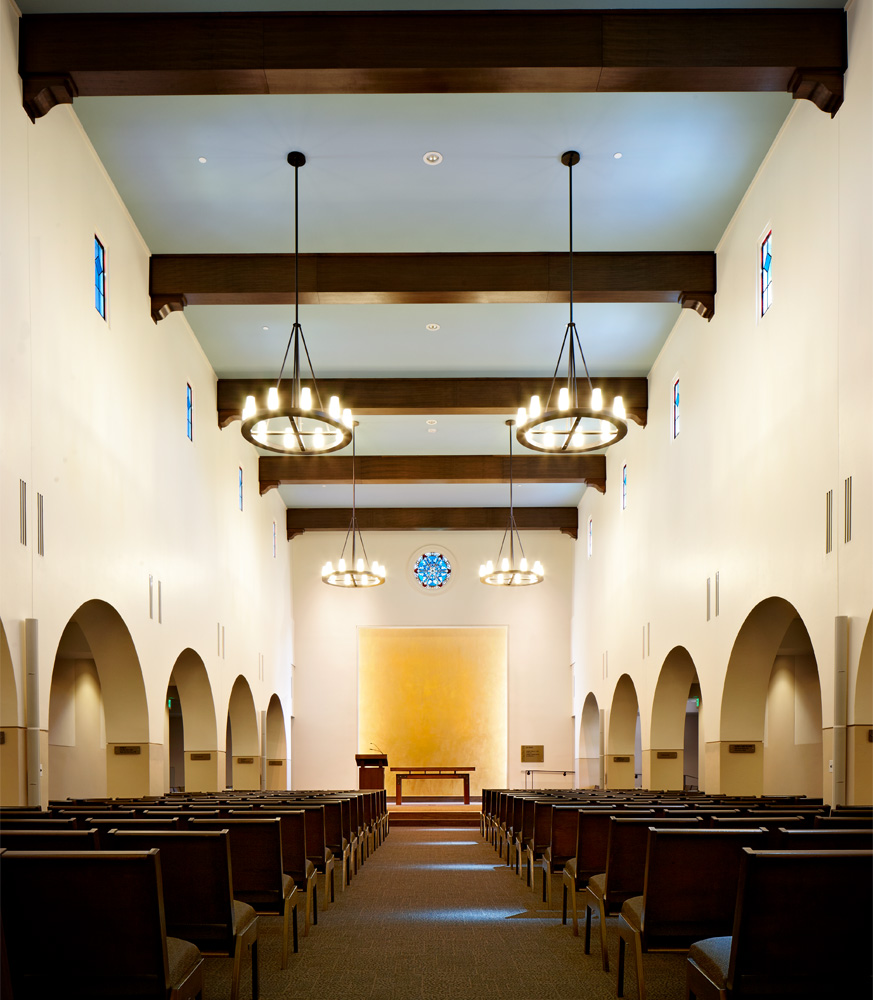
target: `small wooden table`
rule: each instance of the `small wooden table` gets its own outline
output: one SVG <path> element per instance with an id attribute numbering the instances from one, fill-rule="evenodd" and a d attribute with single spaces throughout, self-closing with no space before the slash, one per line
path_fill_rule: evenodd
<path id="1" fill-rule="evenodd" d="M 396 773 L 396 805 L 402 805 L 402 780 L 459 779 L 463 781 L 464 795 L 464 804 L 470 804 L 470 794 L 469 790 L 470 780 L 469 772 L 475 771 L 475 767 L 427 767 L 391 767 L 391 771 Z"/>

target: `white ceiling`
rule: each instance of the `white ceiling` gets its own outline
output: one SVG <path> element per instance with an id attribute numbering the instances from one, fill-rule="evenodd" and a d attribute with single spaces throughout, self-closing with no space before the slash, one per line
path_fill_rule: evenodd
<path id="1" fill-rule="evenodd" d="M 308 156 L 299 176 L 301 252 L 565 251 L 567 247 L 567 171 L 559 159 L 565 149 L 578 148 L 583 159 L 574 172 L 576 250 L 713 250 L 792 104 L 788 94 L 580 94 L 308 95 L 105 98 L 77 98 L 75 110 L 151 250 L 156 253 L 289 252 L 293 249 L 293 174 L 285 155 L 296 148 Z M 566 305 L 456 305 L 301 306 L 301 319 L 318 377 L 551 375 L 567 319 Z M 293 319 L 290 306 L 195 306 L 184 312 L 218 376 L 276 376 Z M 651 2 L 445 3 L 433 2 L 249 3 L 215 0 L 18 0 L 24 13 L 409 9 L 708 8 L 747 7 L 749 2 Z M 679 314 L 679 306 L 666 304 L 595 304 L 576 306 L 576 319 L 590 369 L 600 375 L 646 375 Z M 437 417 L 436 433 L 428 434 L 424 418 L 363 418 L 358 433 L 359 454 L 503 454 L 509 445 L 503 417 Z M 362 506 L 500 506 L 509 502 L 506 486 L 361 487 L 356 498 Z M 349 506 L 349 487 L 282 487 L 283 498 L 290 506 Z M 517 488 L 518 505 L 576 504 L 583 487 L 546 485 Z M 832 0 L 786 0 L 757 7 L 841 7 Z M 438 168 L 425 165 L 421 156 L 434 148 L 446 157 Z M 439 333 L 428 333 L 426 323 L 440 323 Z M 633 423 L 628 434 L 645 433 Z"/>

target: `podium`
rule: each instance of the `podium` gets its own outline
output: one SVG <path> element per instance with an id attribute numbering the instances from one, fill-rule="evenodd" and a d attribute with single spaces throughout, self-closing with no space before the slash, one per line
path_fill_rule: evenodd
<path id="1" fill-rule="evenodd" d="M 355 758 L 359 771 L 359 790 L 384 789 L 384 771 L 388 763 L 387 755 L 380 753 L 369 753 L 367 754 L 356 754 Z"/>

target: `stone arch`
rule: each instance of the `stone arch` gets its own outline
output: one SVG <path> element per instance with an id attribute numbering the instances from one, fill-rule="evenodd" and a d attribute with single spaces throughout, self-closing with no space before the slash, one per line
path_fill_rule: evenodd
<path id="1" fill-rule="evenodd" d="M 585 699 L 582 710 L 577 757 L 577 787 L 600 787 L 603 783 L 602 766 L 601 723 L 599 704 L 593 692 L 589 692 Z"/>
<path id="2" fill-rule="evenodd" d="M 266 788 L 271 789 L 284 789 L 288 787 L 287 770 L 287 736 L 282 705 L 278 696 L 274 693 L 270 699 L 265 717 L 266 769 Z"/>
<path id="3" fill-rule="evenodd" d="M 668 653 L 661 667 L 653 698 L 650 734 L 650 749 L 643 751 L 643 783 L 646 788 L 682 790 L 685 784 L 686 767 L 693 765 L 693 775 L 697 778 L 697 712 L 695 707 L 693 720 L 688 719 L 688 703 L 693 689 L 699 690 L 699 680 L 693 658 L 684 646 L 676 646 Z M 688 741 L 692 736 L 688 729 L 693 729 L 693 742 L 690 746 Z"/>
<path id="4" fill-rule="evenodd" d="M 237 790 L 260 789 L 260 754 L 257 717 L 253 696 L 248 681 L 240 674 L 234 682 L 229 701 L 227 719 L 227 750 L 228 760 L 227 771 L 228 785 Z"/>
<path id="5" fill-rule="evenodd" d="M 167 711 L 170 736 L 179 724 L 182 731 L 181 749 L 176 747 L 177 740 L 168 741 L 168 770 L 170 760 L 175 764 L 176 787 L 183 786 L 186 791 L 211 792 L 219 790 L 219 759 L 215 705 L 212 689 L 204 662 L 198 653 L 189 647 L 180 653 L 173 666 L 168 685 L 168 695 L 175 690 L 181 712 L 178 724 L 170 715 L 169 698 Z"/>
<path id="6" fill-rule="evenodd" d="M 104 601 L 92 600 L 80 606 L 67 622 L 55 654 L 49 698 L 49 797 L 88 796 L 141 796 L 150 792 L 150 756 L 148 707 L 141 666 L 129 629 L 116 609 Z"/>
<path id="7" fill-rule="evenodd" d="M 873 614 L 870 615 L 863 638 L 857 670 L 851 720 L 848 730 L 847 751 L 847 802 L 853 804 L 869 804 L 873 798 L 873 744 L 870 740 L 870 734 L 873 730 Z"/>
<path id="8" fill-rule="evenodd" d="M 614 691 L 609 720 L 605 769 L 606 773 L 606 788 L 631 788 L 635 787 L 637 732 L 638 734 L 639 703 L 634 683 L 628 674 L 622 674 L 619 678 Z"/>
<path id="9" fill-rule="evenodd" d="M 3 734 L 0 750 L 0 806 L 23 805 L 26 800 L 26 729 L 19 714 L 19 699 L 12 657 L 5 628 L 0 619 L 0 730 Z"/>
<path id="10" fill-rule="evenodd" d="M 742 624 L 731 650 L 722 695 L 719 741 L 707 747 L 714 774 L 707 768 L 708 790 L 729 794 L 822 794 L 821 735 L 821 696 L 817 665 L 809 633 L 793 604 L 779 597 L 770 597 L 756 605 Z"/>

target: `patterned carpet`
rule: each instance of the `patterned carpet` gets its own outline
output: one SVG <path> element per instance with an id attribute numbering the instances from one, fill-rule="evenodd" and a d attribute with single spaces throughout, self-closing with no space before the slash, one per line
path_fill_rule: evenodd
<path id="1" fill-rule="evenodd" d="M 263 1000 L 292 997 L 296 1000 L 479 1000 L 490 995 L 505 1000 L 611 1000 L 615 995 L 617 932 L 610 931 L 611 975 L 601 972 L 596 933 L 592 937 L 592 955 L 584 955 L 582 932 L 574 939 L 570 924 L 562 927 L 560 877 L 553 875 L 553 911 L 540 902 L 541 891 L 532 894 L 480 836 L 477 829 L 396 828 L 370 858 L 348 888 L 326 912 L 319 906 L 319 922 L 305 939 L 301 933 L 299 954 L 290 956 L 288 968 L 280 971 L 281 918 L 263 915 L 260 919 L 260 995 Z M 644 956 L 648 1000 L 683 1000 L 685 955 L 654 954 Z M 204 1000 L 222 1000 L 230 996 L 231 958 L 206 958 Z M 632 960 L 628 959 L 624 994 L 631 1000 L 638 996 Z M 250 970 L 244 965 L 240 1000 L 251 998 Z"/>

